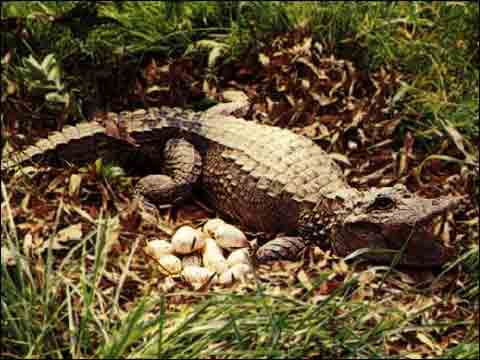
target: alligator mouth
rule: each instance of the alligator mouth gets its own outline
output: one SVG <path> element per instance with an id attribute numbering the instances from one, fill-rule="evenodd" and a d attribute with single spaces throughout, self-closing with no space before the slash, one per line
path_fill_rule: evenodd
<path id="1" fill-rule="evenodd" d="M 455 208 L 465 200 L 465 196 L 461 196 L 451 197 L 446 196 L 435 199 L 421 199 L 421 205 L 426 205 L 426 208 L 424 212 L 420 212 L 416 223 L 420 225 L 427 225 L 427 223 L 431 223 L 433 219 L 439 216 L 443 216 L 446 212 Z M 416 201 L 420 201 L 417 198 Z"/>
<path id="2" fill-rule="evenodd" d="M 464 197 L 442 197 L 437 199 L 429 199 L 429 211 L 424 213 L 412 226 L 406 238 L 404 236 L 402 248 L 403 253 L 399 264 L 404 266 L 427 267 L 442 266 L 452 255 L 453 251 L 442 244 L 441 235 L 446 220 L 445 215 L 448 211 L 458 206 L 464 199 Z"/>
<path id="3" fill-rule="evenodd" d="M 436 216 L 430 216 L 415 224 L 403 234 L 399 234 L 401 237 L 401 247 L 396 254 L 402 256 L 397 264 L 411 267 L 433 267 L 442 265 L 451 257 L 451 252 L 442 243 L 440 237 L 440 232 L 444 225 L 445 219 L 443 215 L 439 214 Z M 391 261 L 396 261 L 393 257 Z"/>
<path id="4" fill-rule="evenodd" d="M 358 251 L 363 258 L 376 262 L 411 267 L 434 267 L 443 265 L 452 256 L 452 251 L 442 245 L 439 236 L 443 226 L 445 213 L 458 205 L 465 197 L 445 197 L 436 199 L 417 199 L 417 209 L 415 218 L 412 222 L 411 212 L 406 212 L 405 216 L 388 217 L 392 221 L 384 223 L 379 221 L 372 222 L 365 218 L 345 224 L 344 228 L 336 232 L 333 241 L 333 247 L 336 253 L 341 256 L 347 256 Z"/>
<path id="5" fill-rule="evenodd" d="M 398 229 L 394 234 L 383 234 L 381 228 L 376 225 L 370 224 L 358 224 L 359 226 L 354 229 L 339 232 L 335 237 L 333 241 L 333 248 L 336 254 L 343 257 L 352 258 L 358 257 L 354 254 L 358 254 L 362 258 L 375 263 L 397 265 L 411 267 L 433 267 L 440 266 L 448 260 L 450 253 L 441 243 L 438 235 L 433 233 L 435 227 L 434 221 L 425 221 L 412 227 L 406 227 L 402 230 Z M 363 230 L 358 230 L 361 226 L 365 226 Z"/>

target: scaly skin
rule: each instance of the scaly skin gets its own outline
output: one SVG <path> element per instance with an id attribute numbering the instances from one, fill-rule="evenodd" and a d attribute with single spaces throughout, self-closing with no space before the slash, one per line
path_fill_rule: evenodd
<path id="1" fill-rule="evenodd" d="M 306 241 L 320 241 L 330 237 L 337 252 L 343 255 L 364 247 L 385 248 L 398 251 L 410 235 L 405 255 L 400 259 L 403 264 L 423 266 L 438 265 L 445 261 L 445 250 L 428 235 L 428 230 L 417 232 L 414 224 L 429 222 L 434 215 L 456 206 L 460 199 L 447 197 L 431 200 L 414 196 L 403 188 L 373 189 L 367 192 L 358 191 L 347 184 L 338 165 L 318 146 L 309 139 L 286 130 L 219 114 L 202 114 L 175 108 L 150 109 L 109 115 L 137 146 L 135 147 L 124 137 L 114 137 L 102 126 L 96 123 L 81 124 L 53 134 L 15 157 L 11 154 L 2 159 L 2 172 L 11 170 L 15 165 L 31 161 L 59 165 L 63 162 L 84 163 L 102 157 L 122 157 L 126 154 L 148 158 L 153 172 L 160 173 L 162 162 L 168 163 L 168 152 L 165 160 L 162 150 L 169 139 L 180 138 L 192 143 L 201 158 L 201 173 L 198 184 L 216 209 L 238 221 L 247 228 L 270 233 L 300 234 Z M 375 203 L 378 197 L 391 199 L 388 209 L 379 208 Z M 392 256 L 381 256 L 374 258 L 389 262 Z M 150 186 L 147 180 L 145 194 Z M 182 164 L 181 150 L 178 161 Z"/>

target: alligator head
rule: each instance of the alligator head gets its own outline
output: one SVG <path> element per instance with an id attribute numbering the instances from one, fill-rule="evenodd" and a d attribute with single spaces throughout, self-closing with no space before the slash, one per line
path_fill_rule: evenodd
<path id="1" fill-rule="evenodd" d="M 333 230 L 333 247 L 338 255 L 345 256 L 359 249 L 366 248 L 372 249 L 371 254 L 365 256 L 370 260 L 386 263 L 391 263 L 397 254 L 402 254 L 398 264 L 410 266 L 440 266 L 448 259 L 446 248 L 435 239 L 432 226 L 433 218 L 458 205 L 464 197 L 444 197 L 429 199 L 417 196 L 411 193 L 402 185 L 395 186 L 377 189 L 362 193 L 350 211 L 338 221 Z"/>

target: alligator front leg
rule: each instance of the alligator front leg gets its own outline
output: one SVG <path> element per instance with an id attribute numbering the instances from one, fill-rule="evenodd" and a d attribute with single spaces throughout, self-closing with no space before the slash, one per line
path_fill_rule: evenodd
<path id="1" fill-rule="evenodd" d="M 306 246 L 305 240 L 301 237 L 286 236 L 282 236 L 274 239 L 268 242 L 262 246 L 257 250 L 256 255 L 257 262 L 262 263 L 271 261 L 276 260 L 295 260 L 299 258 L 302 252 Z"/>
<path id="2" fill-rule="evenodd" d="M 166 204 L 176 204 L 183 201 L 188 198 L 191 194 L 193 186 L 200 176 L 201 170 L 201 157 L 198 151 L 188 141 L 181 139 L 171 139 L 167 141 L 164 150 L 164 157 L 163 170 L 166 175 L 150 175 L 142 178 L 137 184 L 135 190 L 137 197 L 157 205 Z"/>

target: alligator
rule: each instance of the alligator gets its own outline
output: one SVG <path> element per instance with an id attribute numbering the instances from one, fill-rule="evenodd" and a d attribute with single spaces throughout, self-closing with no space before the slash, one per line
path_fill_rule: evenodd
<path id="1" fill-rule="evenodd" d="M 420 267 L 440 266 L 447 261 L 449 252 L 435 237 L 431 226 L 433 218 L 455 208 L 463 198 L 455 196 L 444 196 L 432 199 L 422 197 L 410 192 L 401 183 L 391 187 L 375 188 L 361 191 L 348 184 L 340 167 L 331 156 L 309 138 L 296 134 L 290 130 L 262 124 L 218 112 L 197 112 L 175 108 L 161 107 L 107 114 L 106 123 L 92 122 L 69 125 L 19 152 L 11 152 L 1 158 L 2 175 L 26 163 L 39 163 L 57 167 L 66 164 L 83 164 L 100 158 L 130 160 L 129 166 L 148 170 L 136 185 L 135 194 L 147 202 L 156 204 L 179 203 L 189 198 L 195 188 L 200 189 L 214 209 L 239 223 L 249 230 L 280 235 L 258 249 L 256 255 L 259 262 L 298 256 L 306 245 L 330 243 L 334 253 L 343 257 L 356 252 L 366 258 L 378 262 Z"/>

